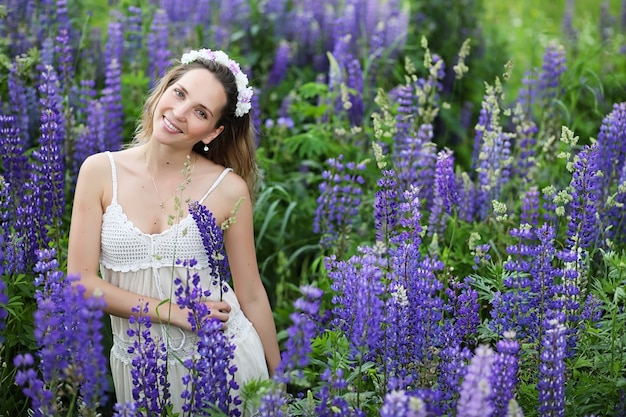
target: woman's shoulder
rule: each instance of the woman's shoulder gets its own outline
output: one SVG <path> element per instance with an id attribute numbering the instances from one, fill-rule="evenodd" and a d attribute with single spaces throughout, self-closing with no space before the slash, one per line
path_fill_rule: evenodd
<path id="1" fill-rule="evenodd" d="M 102 173 L 104 169 L 110 170 L 110 165 L 107 153 L 105 152 L 100 152 L 89 156 L 85 159 L 81 165 L 81 173 Z"/>
<path id="2" fill-rule="evenodd" d="M 247 196 L 249 194 L 247 184 L 245 180 L 233 170 L 228 168 L 224 168 L 223 171 L 225 174 L 222 182 L 224 186 L 223 188 L 226 195 L 230 196 L 236 199 Z"/>
<path id="3" fill-rule="evenodd" d="M 81 165 L 87 169 L 101 169 L 106 168 L 110 170 L 111 162 L 111 157 L 116 165 L 119 162 L 123 162 L 130 152 L 130 148 L 117 151 L 105 151 L 93 154 L 87 157 Z"/>

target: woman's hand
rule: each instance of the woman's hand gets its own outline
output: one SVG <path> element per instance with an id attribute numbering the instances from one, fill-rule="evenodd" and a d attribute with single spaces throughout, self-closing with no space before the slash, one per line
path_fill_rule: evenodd
<path id="1" fill-rule="evenodd" d="M 224 331 L 227 327 L 226 323 L 229 318 L 229 314 L 231 310 L 231 306 L 227 303 L 223 301 L 206 301 L 205 304 L 210 310 L 209 317 L 218 318 L 223 324 Z"/>

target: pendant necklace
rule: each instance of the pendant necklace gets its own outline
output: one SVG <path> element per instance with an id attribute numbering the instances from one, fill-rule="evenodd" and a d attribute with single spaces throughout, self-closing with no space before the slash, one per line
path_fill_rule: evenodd
<path id="1" fill-rule="evenodd" d="M 166 199 L 163 199 L 160 194 L 154 178 L 151 174 L 148 166 L 145 153 L 144 154 L 144 160 L 145 164 L 148 169 L 148 173 L 152 181 L 153 186 L 157 196 L 160 201 L 159 206 L 162 212 L 166 211 L 165 210 L 165 204 L 178 192 L 184 190 L 185 185 L 191 181 L 191 174 L 195 166 L 195 159 L 194 164 L 190 166 L 189 162 L 191 158 L 188 156 L 184 164 L 184 168 L 182 172 L 185 177 L 183 181 L 176 188 L 173 193 L 169 195 Z"/>

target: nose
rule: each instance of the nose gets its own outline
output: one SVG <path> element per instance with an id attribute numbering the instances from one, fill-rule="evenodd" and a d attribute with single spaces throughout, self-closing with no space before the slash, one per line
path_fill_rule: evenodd
<path id="1" fill-rule="evenodd" d="M 186 104 L 184 103 L 180 103 L 176 105 L 172 109 L 174 117 L 179 120 L 185 120 L 186 108 Z"/>

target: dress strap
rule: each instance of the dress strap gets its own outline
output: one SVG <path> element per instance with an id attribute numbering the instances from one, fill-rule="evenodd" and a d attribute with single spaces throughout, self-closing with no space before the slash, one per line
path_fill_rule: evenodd
<path id="1" fill-rule="evenodd" d="M 111 203 L 117 204 L 117 179 L 116 166 L 112 155 L 110 151 L 106 151 L 105 153 L 106 153 L 110 161 L 112 174 L 112 186 L 113 188 L 112 199 Z"/>
<path id="2" fill-rule="evenodd" d="M 232 171 L 232 168 L 225 168 L 209 189 L 205 195 L 203 196 L 199 202 L 202 203 L 211 192 L 216 188 L 226 175 L 227 174 L 231 171 Z"/>

